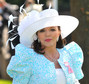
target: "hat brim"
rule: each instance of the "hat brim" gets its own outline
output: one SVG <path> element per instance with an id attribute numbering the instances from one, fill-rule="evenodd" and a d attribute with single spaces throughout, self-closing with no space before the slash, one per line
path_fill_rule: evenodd
<path id="1" fill-rule="evenodd" d="M 26 28 L 22 34 L 20 36 L 20 40 L 21 44 L 23 44 L 28 47 L 31 47 L 32 41 L 33 43 L 33 37 L 32 39 L 33 36 L 37 31 L 46 27 L 55 26 L 60 26 L 61 30 L 61 35 L 63 40 L 65 37 L 66 37 L 76 29 L 79 23 L 78 19 L 72 16 L 64 15 L 58 15 L 60 16 L 50 17 L 44 18 L 38 21 L 37 21 Z"/>

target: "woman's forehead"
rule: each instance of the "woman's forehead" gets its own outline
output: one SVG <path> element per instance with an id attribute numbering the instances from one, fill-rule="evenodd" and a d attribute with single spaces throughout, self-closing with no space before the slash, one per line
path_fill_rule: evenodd
<path id="1" fill-rule="evenodd" d="M 53 28 L 58 28 L 58 26 L 50 26 L 50 27 L 46 27 L 41 29 L 36 32 L 36 33 L 43 29 L 47 29 L 48 28 L 48 29 Z"/>
<path id="2" fill-rule="evenodd" d="M 58 26 L 49 26 L 51 27 L 46 27 L 42 29 L 53 28 L 58 28 Z"/>

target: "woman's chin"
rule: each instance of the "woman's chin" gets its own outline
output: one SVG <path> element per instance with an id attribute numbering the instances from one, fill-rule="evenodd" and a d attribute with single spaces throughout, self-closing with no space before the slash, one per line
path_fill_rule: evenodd
<path id="1" fill-rule="evenodd" d="M 56 45 L 50 43 L 48 44 L 43 45 L 46 47 L 52 47 Z"/>

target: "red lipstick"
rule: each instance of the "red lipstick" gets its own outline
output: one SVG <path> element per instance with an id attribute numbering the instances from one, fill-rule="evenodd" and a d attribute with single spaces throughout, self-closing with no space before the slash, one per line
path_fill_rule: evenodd
<path id="1" fill-rule="evenodd" d="M 44 41 L 49 42 L 53 39 L 47 39 Z"/>

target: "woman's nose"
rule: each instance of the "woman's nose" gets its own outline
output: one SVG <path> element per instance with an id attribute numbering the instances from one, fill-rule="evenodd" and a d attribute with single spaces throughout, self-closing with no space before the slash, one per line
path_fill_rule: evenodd
<path id="1" fill-rule="evenodd" d="M 46 31 L 45 34 L 47 36 L 51 35 L 50 34 L 50 31 Z"/>

